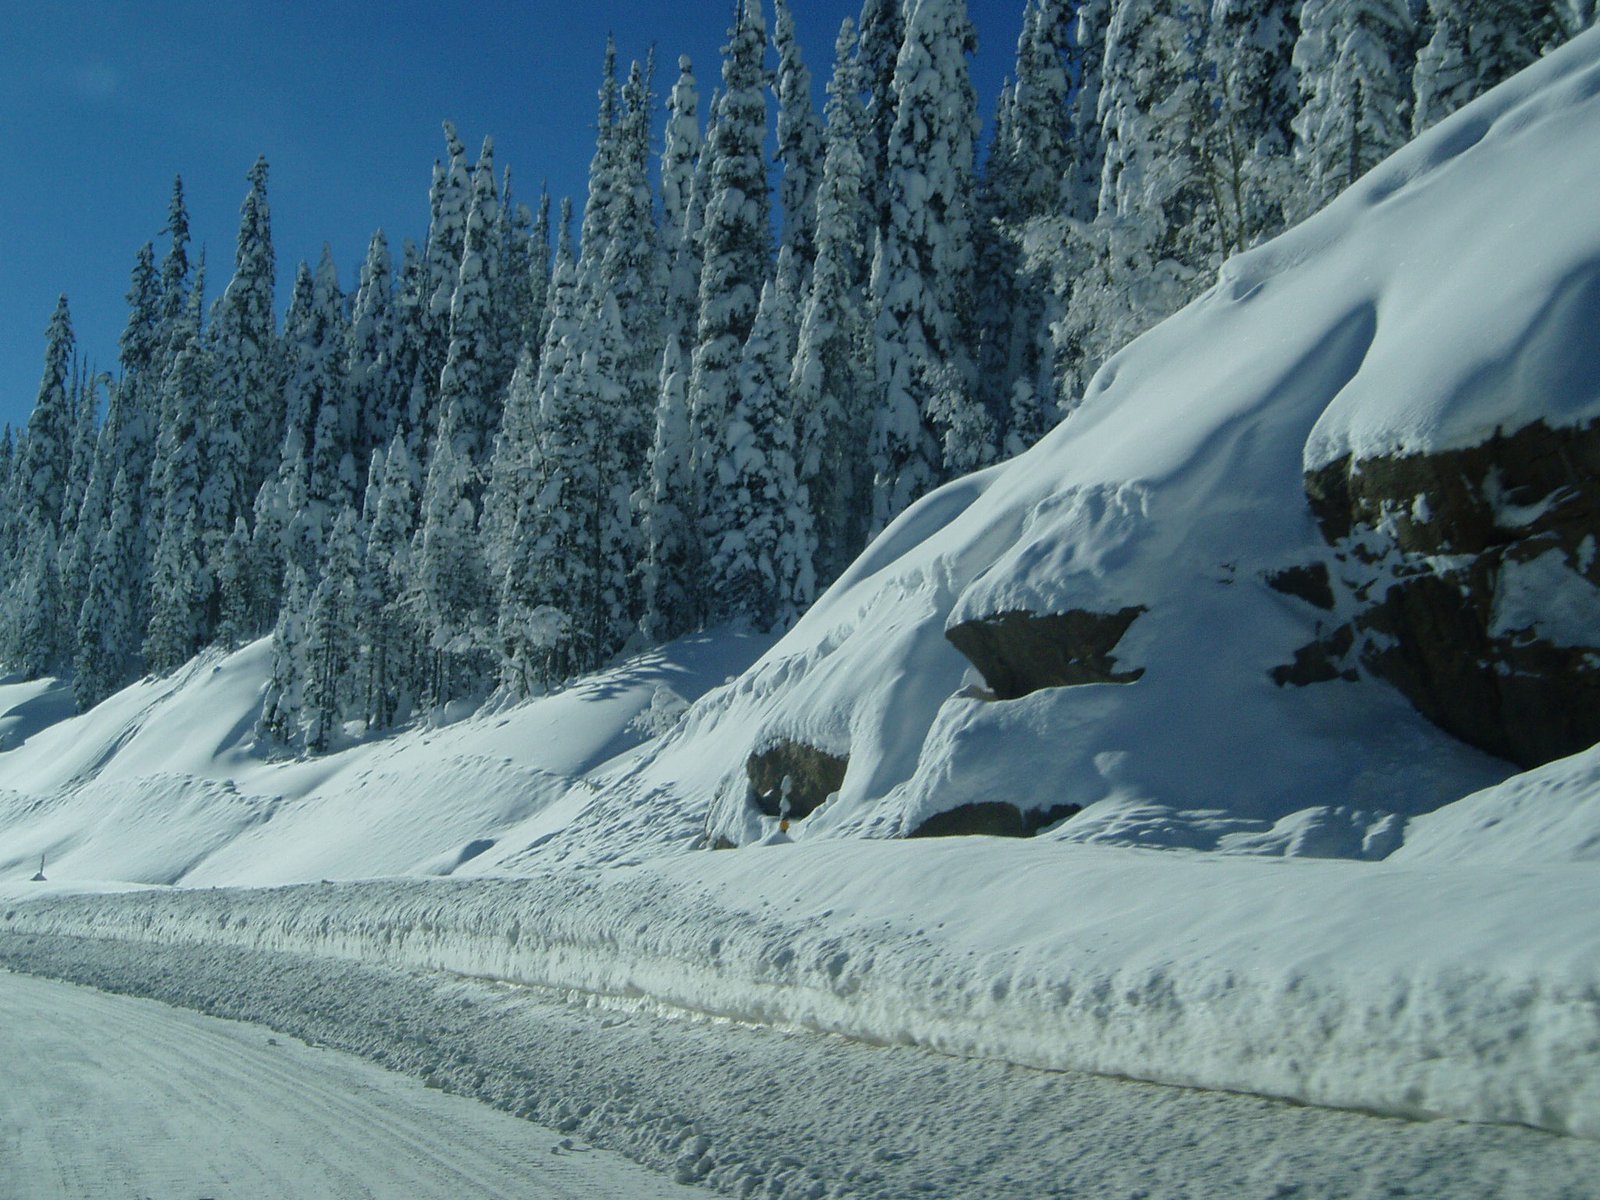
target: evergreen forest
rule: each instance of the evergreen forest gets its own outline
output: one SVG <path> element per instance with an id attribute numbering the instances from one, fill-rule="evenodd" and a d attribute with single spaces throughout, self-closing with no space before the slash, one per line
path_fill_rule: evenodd
<path id="1" fill-rule="evenodd" d="M 450 703 L 534 696 L 631 651 L 710 627 L 780 632 L 902 511 L 941 483 L 1025 451 L 1075 410 L 1097 369 L 1124 344 L 1210 287 L 1221 264 L 1310 215 L 1405 142 L 1590 24 L 1593 0 L 1027 0 L 1012 75 L 984 122 L 967 68 L 976 40 L 963 0 L 871 0 L 840 28 L 821 112 L 787 0 L 741 0 L 710 92 L 687 60 L 623 64 L 605 47 L 587 196 L 517 196 L 488 138 L 474 156 L 451 123 L 427 188 L 426 238 L 393 245 L 378 231 L 355 280 L 341 280 L 330 253 L 298 267 L 289 297 L 278 297 L 265 160 L 249 169 L 231 275 L 208 297 L 218 267 L 194 252 L 181 179 L 158 239 L 136 250 L 115 373 L 89 371 L 77 351 L 66 297 L 49 320 L 39 394 L 27 426 L 0 439 L 0 663 L 26 676 L 66 675 L 85 709 L 139 677 L 175 671 L 203 649 L 274 639 L 260 734 L 287 752 L 325 752 L 353 728 L 384 730 Z"/>

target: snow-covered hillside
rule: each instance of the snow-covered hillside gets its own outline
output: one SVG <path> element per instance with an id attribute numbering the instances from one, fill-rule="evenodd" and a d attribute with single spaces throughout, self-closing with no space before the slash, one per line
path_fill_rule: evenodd
<path id="1" fill-rule="evenodd" d="M 594 795 L 586 777 L 605 764 L 625 759 L 704 691 L 746 666 L 766 644 L 761 638 L 689 638 L 535 702 L 418 728 L 396 738 L 367 740 L 310 760 L 272 757 L 257 744 L 255 732 L 272 651 L 265 640 L 225 657 L 203 656 L 172 677 L 136 683 L 84 715 L 72 716 L 70 696 L 49 683 L 14 684 L 0 690 L 6 751 L 0 760 L 0 878 L 34 872 L 42 855 L 52 878 L 194 885 L 245 885 L 396 874 L 444 875 L 508 848 L 521 849 L 569 826 Z M 624 839 L 590 838 L 590 858 L 618 858 L 633 852 Z M 699 830 L 661 832 L 664 843 L 688 841 Z"/>
<path id="2" fill-rule="evenodd" d="M 1307 678 L 1290 669 L 1338 627 L 1357 627 L 1377 582 L 1460 567 L 1463 555 L 1405 540 L 1429 520 L 1423 498 L 1340 542 L 1314 514 L 1306 479 L 1318 471 L 1466 451 L 1532 426 L 1582 432 L 1600 415 L 1600 156 L 1600 33 L 1590 33 L 1434 129 L 1301 228 L 1228 265 L 1216 288 L 1107 364 L 1080 410 L 1025 457 L 935 491 L 893 525 L 774 647 L 717 635 L 684 641 L 543 699 L 291 762 L 264 758 L 251 737 L 268 668 L 265 643 L 132 687 L 78 718 L 49 687 L 16 684 L 1 697 L 0 870 L 11 898 L 105 883 L 256 885 L 379 876 L 458 876 L 244 894 L 183 892 L 7 905 L 3 929 L 392 960 L 1048 1066 L 1243 1090 L 1411 1116 L 1446 1115 L 1600 1136 L 1600 944 L 1593 925 L 1600 848 L 1600 772 L 1593 749 L 1525 772 L 1448 734 L 1359 656 Z M 1586 663 L 1600 653 L 1592 537 L 1551 560 L 1507 554 L 1492 574 L 1494 622 L 1518 645 L 1549 635 Z M 1035 839 L 889 843 L 903 834 L 1006 829 Z M 1500 507 L 1507 526 L 1537 527 L 1510 492 Z M 1369 649 L 1402 635 L 1361 625 Z M 50 886 L 24 883 L 44 855 Z"/>
<path id="3" fill-rule="evenodd" d="M 1372 678 L 1284 687 L 1272 675 L 1357 607 L 1338 587 L 1322 606 L 1271 584 L 1308 563 L 1341 572 L 1313 516 L 1303 475 L 1336 459 L 1463 448 L 1534 423 L 1581 427 L 1600 414 L 1600 216 L 1588 199 L 1600 184 L 1600 63 L 1592 34 L 1461 112 L 1393 158 L 1318 217 L 1228 266 L 1211 292 L 1108 363 L 1079 411 L 1022 459 L 944 488 L 907 513 L 736 687 L 709 698 L 638 774 L 638 788 L 674 787 L 691 804 L 715 794 L 713 832 L 742 844 L 771 826 L 750 802 L 747 755 L 797 744 L 849 762 L 836 796 L 791 829 L 792 837 L 910 833 L 952 808 L 1003 801 L 1025 812 L 1084 808 L 1048 835 L 1071 841 L 1380 858 L 1402 843 L 1406 821 L 1508 775 L 1509 768 L 1438 731 L 1395 688 Z M 1138 680 L 1048 688 L 996 702 L 946 633 L 1023 613 L 1122 619 L 1106 633 L 1100 677 Z M 1551 614 L 1596 612 L 1600 591 L 1572 570 L 1557 566 L 1539 599 Z M 1022 658 L 1041 650 L 1018 638 Z"/>

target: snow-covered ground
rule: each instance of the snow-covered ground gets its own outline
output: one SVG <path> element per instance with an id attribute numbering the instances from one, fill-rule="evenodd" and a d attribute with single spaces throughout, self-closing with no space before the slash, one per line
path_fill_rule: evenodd
<path id="1" fill-rule="evenodd" d="M 88 944 L 0 937 L 0 961 L 272 1025 L 321 1045 L 344 1048 L 554 1127 L 558 1135 L 611 1147 L 677 1178 L 740 1196 L 851 1200 L 902 1200 L 906 1197 L 1223 1200 L 1387 1200 L 1404 1195 L 1443 1200 L 1591 1200 L 1594 1145 L 1515 1127 L 1397 1121 L 1240 1096 L 953 1059 L 927 1052 L 706 1019 L 667 1018 L 639 1003 L 582 1003 L 541 991 L 322 958 L 232 950 L 160 948 L 103 940 Z M 548 1147 L 553 1135 L 536 1131 L 533 1144 Z"/>
<path id="2" fill-rule="evenodd" d="M 344 1053 L 308 1046 L 299 1039 L 145 1000 L 110 996 L 80 987 L 0 971 L 0 1198 L 10 1200 L 89 1200 L 134 1197 L 294 1197 L 298 1200 L 460 1200 L 464 1197 L 506 1200 L 688 1200 L 696 1194 L 616 1155 L 575 1145 L 570 1138 L 434 1089 Z"/>
<path id="3" fill-rule="evenodd" d="M 1600 415 L 1594 339 L 1600 235 L 1600 33 L 1596 31 L 1444 122 L 1302 227 L 1229 265 L 1214 290 L 1107 364 L 1082 408 L 1027 456 L 940 490 L 906 513 L 777 645 L 715 634 L 680 642 L 525 705 L 440 719 L 311 760 L 272 759 L 252 737 L 270 652 L 263 642 L 130 687 L 88 714 L 69 718 L 59 685 L 0 687 L 0 940 L 14 960 L 182 999 L 189 984 L 208 1004 L 270 956 L 292 955 L 353 1014 L 340 1035 L 382 1017 L 360 990 L 397 965 L 555 989 L 600 1006 L 647 1041 L 675 1041 L 633 1004 L 957 1054 L 901 1113 L 918 1130 L 946 1087 L 1055 1086 L 1036 1069 L 1083 1071 L 1409 1117 L 1493 1124 L 1366 1125 L 1448 1143 L 1414 1189 L 1438 1196 L 1585 1195 L 1580 1176 L 1490 1166 L 1517 1125 L 1592 1140 L 1600 1131 L 1600 749 L 1523 773 L 1450 739 L 1379 679 L 1280 688 L 1269 672 L 1351 613 L 1325 610 L 1268 586 L 1269 573 L 1329 558 L 1304 496 L 1304 472 L 1343 455 L 1452 448 L 1539 419 L 1570 426 Z M 1050 688 L 996 702 L 944 635 L 952 624 L 1008 611 L 1111 613 L 1143 608 L 1115 651 L 1139 681 Z M 860 1109 L 842 1134 L 820 1100 L 759 1135 L 804 1144 L 805 1152 L 745 1149 L 686 1177 L 845 1191 L 863 1129 L 886 1118 Z M 783 739 L 849 760 L 839 791 L 784 835 L 750 803 L 747 758 Z M 1029 810 L 1081 804 L 1084 811 L 1028 842 L 887 840 L 961 804 L 1001 800 Z M 1529 561 L 1513 572 L 1515 623 L 1538 607 L 1579 647 L 1600 603 L 1581 576 Z M 944 1138 L 997 1173 L 933 1177 L 934 1195 L 1051 1194 L 1003 1160 L 930 1125 L 914 1152 L 934 1154 Z M 472 987 L 463 1038 L 511 1002 L 479 985 L 433 980 L 430 1005 Z M 1105 1167 L 1115 1185 L 1089 1195 L 1184 1194 L 1164 1160 L 1147 1182 Z M 1593 1161 L 1594 1144 L 1539 1137 L 1525 1163 Z M 734 1033 L 683 1025 L 700 1054 L 720 1061 Z M 560 1087 L 578 1108 L 609 1092 L 576 1069 Z M 1286 1195 L 1294 1180 L 1268 1172 L 1226 1195 Z M 629 1149 L 659 1164 L 668 1142 L 648 1133 Z M 577 1118 L 620 1131 L 649 1113 Z M 1328 1196 L 1383 1193 L 1367 1176 Z M 1080 1095 L 1050 1119 L 1085 1122 Z M 292 1002 L 261 1010 L 293 1027 Z M 874 1194 L 909 1194 L 907 1173 Z M 27 883 L 43 856 L 49 884 Z"/>
<path id="4" fill-rule="evenodd" d="M 1600 909 L 1600 876 L 1588 864 L 1435 866 L 1237 859 L 988 840 L 783 846 L 662 859 L 630 868 L 539 873 L 525 880 L 392 881 L 261 891 L 144 891 L 113 904 L 99 897 L 4 907 L 0 930 L 315 954 L 409 965 L 612 997 L 644 997 L 692 1011 L 1023 1064 L 1242 1091 L 1397 1115 L 1514 1123 L 1600 1139 L 1600 968 L 1593 914 Z"/>

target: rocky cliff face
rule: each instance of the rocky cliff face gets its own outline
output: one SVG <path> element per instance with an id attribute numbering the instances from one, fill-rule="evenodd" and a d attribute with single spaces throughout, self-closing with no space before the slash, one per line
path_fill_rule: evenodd
<path id="1" fill-rule="evenodd" d="M 1308 684 L 1343 675 L 1356 663 L 1398 688 L 1435 725 L 1479 748 L 1527 767 L 1580 751 L 1600 738 L 1600 422 L 1563 430 L 1537 422 L 1465 450 L 1353 461 L 1348 456 L 1306 475 L 1306 492 L 1332 553 L 1330 601 L 1336 588 L 1357 615 L 1305 649 L 1275 676 L 1281 684 Z M 1319 565 L 1274 577 L 1272 585 L 1332 610 L 1315 589 L 1295 586 L 1325 568 Z"/>

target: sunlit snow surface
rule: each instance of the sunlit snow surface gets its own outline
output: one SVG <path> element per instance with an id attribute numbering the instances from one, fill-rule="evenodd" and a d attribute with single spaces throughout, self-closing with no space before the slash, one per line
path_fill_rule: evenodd
<path id="1" fill-rule="evenodd" d="M 1590 200 L 1600 186 L 1600 43 L 1592 33 L 1444 123 L 1390 160 L 1317 218 L 1227 266 L 1211 292 L 1107 363 L 1078 412 L 1022 459 L 945 488 L 906 513 L 738 686 L 700 706 L 693 731 L 662 745 L 642 777 L 718 793 L 713 827 L 741 843 L 761 834 L 745 800 L 741 762 L 752 747 L 791 738 L 851 759 L 839 798 L 805 821 L 797 836 L 909 832 L 932 814 L 969 801 L 1010 800 L 1027 809 L 1075 803 L 1088 809 L 1051 836 L 1149 846 L 1374 857 L 1393 850 L 1401 822 L 1505 777 L 1509 770 L 1442 735 L 1380 682 L 1279 688 L 1268 673 L 1353 613 L 1324 611 L 1267 587 L 1268 574 L 1328 558 L 1304 494 L 1302 472 L 1342 457 L 1462 447 L 1539 420 L 1561 426 L 1600 417 L 1600 212 Z M 1116 650 L 1119 670 L 1144 669 L 1139 683 L 1051 689 L 991 704 L 965 688 L 977 678 L 942 634 L 954 624 L 1012 610 L 1113 612 L 1145 607 Z M 1589 609 L 1548 598 L 1553 615 L 1582 621 Z"/>
<path id="2" fill-rule="evenodd" d="M 1600 771 L 1591 752 L 1522 775 L 1445 737 L 1377 681 L 1279 689 L 1267 673 L 1347 613 L 1324 614 L 1265 585 L 1264 576 L 1323 552 L 1301 488 L 1302 471 L 1345 455 L 1460 446 L 1539 418 L 1561 425 L 1600 416 L 1596 284 L 1600 234 L 1600 34 L 1591 33 L 1438 127 L 1305 226 L 1229 265 L 1216 289 L 1107 364 L 1081 410 L 1026 457 L 937 491 L 895 523 L 776 647 L 712 636 L 678 644 L 538 702 L 352 746 L 324 759 L 271 761 L 252 741 L 269 651 L 261 644 L 131 688 L 84 717 L 60 721 L 59 700 L 33 684 L 1 692 L 0 875 L 13 899 L 120 880 L 151 885 L 311 883 L 300 890 L 241 893 L 157 889 L 132 897 L 5 905 L 5 927 L 295 950 L 431 966 L 1012 1060 L 1419 1116 L 1438 1114 L 1600 1136 Z M 1110 611 L 1146 607 L 1117 650 L 1119 666 L 1145 670 L 1137 684 L 1052 689 L 1000 704 L 976 697 L 972 672 L 943 636 L 950 623 L 1010 609 Z M 746 802 L 745 758 L 781 737 L 850 757 L 843 791 L 782 839 Z M 1086 810 L 1030 843 L 884 841 L 955 804 L 992 799 Z M 716 838 L 772 844 L 712 855 L 698 849 Z M 332 887 L 314 880 L 453 875 Z M 26 884 L 43 853 L 51 883 Z"/>

